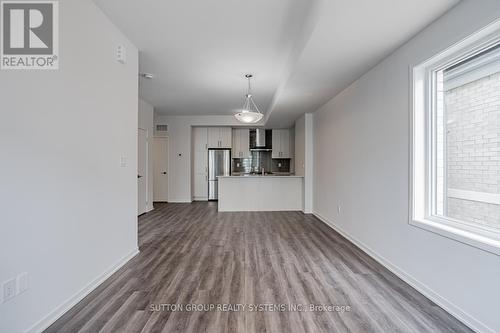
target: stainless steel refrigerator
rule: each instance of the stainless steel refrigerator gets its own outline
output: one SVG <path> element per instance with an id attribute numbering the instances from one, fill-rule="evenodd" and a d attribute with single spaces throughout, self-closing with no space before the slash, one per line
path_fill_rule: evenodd
<path id="1" fill-rule="evenodd" d="M 231 164 L 230 149 L 208 149 L 208 200 L 218 200 L 218 176 L 229 176 L 230 172 Z"/>

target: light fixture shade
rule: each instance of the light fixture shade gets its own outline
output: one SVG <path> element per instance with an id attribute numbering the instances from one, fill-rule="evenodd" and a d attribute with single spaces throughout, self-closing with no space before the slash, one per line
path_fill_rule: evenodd
<path id="1" fill-rule="evenodd" d="M 245 110 L 243 110 L 235 114 L 235 118 L 239 121 L 245 123 L 256 123 L 260 121 L 263 117 L 262 113 Z"/>
<path id="2" fill-rule="evenodd" d="M 253 100 L 251 92 L 251 87 L 250 80 L 253 76 L 250 74 L 245 75 L 248 81 L 248 90 L 246 96 L 245 102 L 243 108 L 239 112 L 235 114 L 235 118 L 239 121 L 243 123 L 256 123 L 260 121 L 263 117 L 263 115 Z"/>

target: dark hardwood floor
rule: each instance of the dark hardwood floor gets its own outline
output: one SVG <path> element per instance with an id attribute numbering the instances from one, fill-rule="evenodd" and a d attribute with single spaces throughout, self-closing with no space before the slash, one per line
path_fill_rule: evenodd
<path id="1" fill-rule="evenodd" d="M 343 332 L 471 332 L 468 328 L 380 265 L 316 218 L 297 212 L 218 213 L 214 203 L 195 203 L 191 204 L 158 204 L 153 212 L 141 216 L 139 220 L 140 253 L 49 328 L 45 332 Z M 190 311 L 190 304 L 201 306 L 232 304 L 246 306 L 238 311 L 223 311 L 219 309 L 208 311 Z M 319 306 L 338 305 L 335 309 L 320 308 L 315 311 L 298 311 L 310 308 L 310 304 Z M 184 308 L 169 312 L 167 304 L 178 304 Z M 273 311 L 265 311 L 264 304 L 272 304 Z"/>

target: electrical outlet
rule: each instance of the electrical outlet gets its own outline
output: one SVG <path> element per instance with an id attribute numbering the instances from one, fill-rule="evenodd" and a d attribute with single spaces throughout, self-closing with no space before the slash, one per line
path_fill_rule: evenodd
<path id="1" fill-rule="evenodd" d="M 127 167 L 127 157 L 122 156 L 120 159 L 120 167 Z"/>
<path id="2" fill-rule="evenodd" d="M 28 277 L 28 273 L 25 272 L 18 275 L 17 279 L 18 289 L 18 294 L 20 294 L 24 292 L 29 289 Z"/>
<path id="3" fill-rule="evenodd" d="M 15 297 L 16 293 L 16 279 L 12 279 L 3 283 L 2 289 L 3 293 L 3 302 L 5 302 Z"/>

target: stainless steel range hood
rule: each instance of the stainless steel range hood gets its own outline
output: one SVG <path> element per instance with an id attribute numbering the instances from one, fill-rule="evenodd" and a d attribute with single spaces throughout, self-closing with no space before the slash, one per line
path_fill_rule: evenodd
<path id="1" fill-rule="evenodd" d="M 250 151 L 272 151 L 272 134 L 271 130 L 267 130 L 260 128 L 255 129 L 250 129 Z"/>

